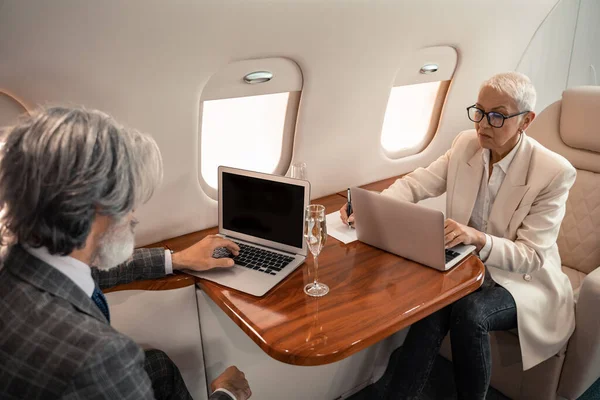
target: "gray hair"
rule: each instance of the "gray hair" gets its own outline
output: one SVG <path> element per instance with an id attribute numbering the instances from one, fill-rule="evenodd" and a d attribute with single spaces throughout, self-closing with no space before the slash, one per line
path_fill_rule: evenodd
<path id="1" fill-rule="evenodd" d="M 152 138 L 137 131 L 124 128 L 108 115 L 99 111 L 76 108 L 53 107 L 41 110 L 22 120 L 15 126 L 8 128 L 0 162 L 0 205 L 1 221 L 0 236 L 2 243 L 15 242 L 33 247 L 46 246 L 51 254 L 66 255 L 84 246 L 96 214 L 109 216 L 119 219 L 149 199 L 162 179 L 162 162 L 158 146 Z"/>
<path id="2" fill-rule="evenodd" d="M 536 91 L 530 79 L 524 74 L 517 72 L 507 72 L 494 75 L 483 83 L 480 88 L 490 87 L 501 92 L 505 93 L 515 100 L 520 113 L 522 111 L 533 111 L 536 103 Z"/>

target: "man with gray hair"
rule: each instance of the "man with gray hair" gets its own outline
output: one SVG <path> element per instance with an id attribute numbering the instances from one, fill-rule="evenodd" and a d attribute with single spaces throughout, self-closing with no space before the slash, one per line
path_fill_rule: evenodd
<path id="1" fill-rule="evenodd" d="M 152 138 L 119 125 L 109 116 L 100 112 L 65 108 L 49 108 L 23 120 L 8 130 L 0 167 L 1 240 L 8 248 L 0 273 L 0 399 L 191 399 L 179 371 L 165 353 L 153 349 L 145 353 L 134 342 L 111 327 L 109 309 L 101 289 L 142 279 L 158 278 L 182 268 L 200 270 L 233 266 L 233 260 L 212 258 L 215 247 L 227 247 L 234 255 L 240 250 L 233 242 L 214 236 L 208 237 L 183 251 L 172 255 L 163 249 L 134 249 L 135 209 L 149 199 L 162 178 L 162 163 L 158 146 Z M 214 391 L 210 400 L 248 399 L 251 392 L 243 373 L 234 367 L 230 367 L 211 384 Z"/>

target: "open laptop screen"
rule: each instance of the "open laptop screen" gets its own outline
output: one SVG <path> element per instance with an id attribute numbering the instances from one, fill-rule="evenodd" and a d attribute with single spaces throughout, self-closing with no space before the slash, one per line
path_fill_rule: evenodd
<path id="1" fill-rule="evenodd" d="M 295 247 L 301 248 L 303 244 L 304 193 L 305 189 L 301 186 L 223 172 L 220 190 L 222 191 L 222 227 L 228 230 Z"/>

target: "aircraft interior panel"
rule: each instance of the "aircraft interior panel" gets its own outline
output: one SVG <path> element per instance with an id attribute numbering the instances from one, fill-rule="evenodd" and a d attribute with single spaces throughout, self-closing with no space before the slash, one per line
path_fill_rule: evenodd
<path id="1" fill-rule="evenodd" d="M 410 171 L 431 162 L 449 146 L 456 133 L 471 126 L 463 116 L 465 104 L 472 104 L 478 83 L 494 73 L 515 68 L 535 31 L 557 2 L 545 0 L 528 3 L 515 0 L 503 2 L 503 14 L 481 11 L 487 7 L 470 1 L 360 2 L 333 1 L 321 4 L 311 2 L 215 1 L 166 3 L 158 1 L 107 2 L 92 4 L 64 0 L 52 3 L 6 0 L 0 11 L 0 86 L 29 104 L 81 104 L 106 111 L 125 124 L 153 135 L 160 147 L 165 165 L 164 182 L 150 202 L 138 211 L 141 223 L 137 240 L 141 245 L 216 225 L 216 202 L 203 191 L 198 179 L 198 156 L 199 102 L 211 77 L 236 61 L 280 56 L 296 63 L 302 72 L 303 84 L 294 135 L 292 161 L 305 161 L 311 182 L 313 198 L 338 191 L 352 184 L 361 184 Z M 380 137 L 387 101 L 393 82 L 416 83 L 417 69 L 398 75 L 421 48 L 447 45 L 457 52 L 457 64 L 434 138 L 420 154 L 391 160 L 381 149 Z"/>
<path id="2" fill-rule="evenodd" d="M 218 166 L 223 165 L 281 175 L 289 174 L 293 163 L 305 163 L 313 200 L 426 167 L 449 149 L 459 132 L 474 128 L 465 109 L 475 103 L 482 82 L 497 73 L 514 70 L 528 75 L 537 91 L 537 126 L 553 131 L 538 141 L 569 160 L 591 187 L 598 174 L 598 141 L 587 130 L 561 138 L 558 127 L 569 88 L 598 85 L 600 70 L 600 0 L 324 0 L 141 0 L 88 2 L 79 0 L 0 0 L 0 128 L 16 123 L 19 115 L 46 105 L 82 106 L 107 112 L 122 124 L 153 136 L 160 149 L 164 166 L 163 182 L 147 203 L 135 211 L 140 223 L 135 234 L 136 247 L 159 243 L 218 225 Z M 194 398 L 206 399 L 211 382 L 229 365 L 237 364 L 246 374 L 257 399 L 339 399 L 348 397 L 382 377 L 391 353 L 403 343 L 408 327 L 340 361 L 314 366 L 288 365 L 269 356 L 254 340 L 229 317 L 235 312 L 213 302 L 196 284 L 163 292 L 129 290 L 107 294 L 116 329 L 129 335 L 144 348 L 161 347 L 176 361 Z M 507 354 L 494 354 L 505 374 L 492 380 L 510 398 L 557 400 L 555 387 L 534 394 L 536 386 L 513 385 L 514 379 L 544 380 L 533 373 L 523 375 L 518 339 L 513 332 L 492 337 L 494 342 L 506 340 Z M 565 348 L 544 367 L 557 383 L 565 358 Z M 445 194 L 423 201 L 425 205 L 446 212 Z M 569 274 L 581 282 L 596 266 L 586 264 L 586 270 L 569 269 Z M 592 100 L 582 110 L 590 114 L 597 105 Z M 569 241 L 561 232 L 560 243 Z M 573 251 L 565 259 L 577 259 Z M 448 342 L 442 354 L 450 353 Z"/>

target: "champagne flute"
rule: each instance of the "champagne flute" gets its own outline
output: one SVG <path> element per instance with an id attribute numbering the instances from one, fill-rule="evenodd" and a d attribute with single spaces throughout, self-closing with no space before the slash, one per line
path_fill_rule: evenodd
<path id="1" fill-rule="evenodd" d="M 307 206 L 305 211 L 304 232 L 304 236 L 309 249 L 313 256 L 314 260 L 314 279 L 313 283 L 307 284 L 304 288 L 304 292 L 310 296 L 317 297 L 323 296 L 329 292 L 329 287 L 322 283 L 318 282 L 318 257 L 327 239 L 327 234 L 325 212 L 325 207 L 322 205 L 313 204 Z"/>
<path id="2" fill-rule="evenodd" d="M 305 179 L 307 179 L 306 164 L 307 163 L 301 162 L 296 162 L 291 165 L 291 174 L 290 176 L 295 179 L 307 180 Z"/>

